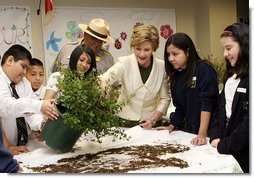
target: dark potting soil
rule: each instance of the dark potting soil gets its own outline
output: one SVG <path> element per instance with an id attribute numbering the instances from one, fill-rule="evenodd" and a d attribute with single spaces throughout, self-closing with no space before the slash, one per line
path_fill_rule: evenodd
<path id="1" fill-rule="evenodd" d="M 172 156 L 176 153 L 187 151 L 191 148 L 180 144 L 173 144 L 163 143 L 160 145 L 152 145 L 130 146 L 126 146 L 118 148 L 114 148 L 98 152 L 94 154 L 84 154 L 73 157 L 60 159 L 54 164 L 45 165 L 36 167 L 26 167 L 34 172 L 43 173 L 126 173 L 132 171 L 162 167 L 174 167 L 185 168 L 189 167 L 188 163 L 181 159 Z M 161 157 L 164 155 L 164 158 Z"/>

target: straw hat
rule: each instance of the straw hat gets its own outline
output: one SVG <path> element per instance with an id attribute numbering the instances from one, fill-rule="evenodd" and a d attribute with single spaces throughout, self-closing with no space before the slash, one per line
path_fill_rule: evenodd
<path id="1" fill-rule="evenodd" d="M 99 19 L 92 19 L 89 24 L 90 25 L 80 24 L 79 25 L 79 26 L 83 31 L 92 36 L 96 38 L 105 42 L 114 42 L 114 40 L 113 38 L 109 36 L 109 26 L 107 22 L 105 20 L 101 19 L 97 18 Z"/>

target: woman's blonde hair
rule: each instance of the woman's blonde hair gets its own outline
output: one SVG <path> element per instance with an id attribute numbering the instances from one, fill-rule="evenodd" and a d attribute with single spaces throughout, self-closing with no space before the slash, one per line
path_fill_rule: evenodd
<path id="1" fill-rule="evenodd" d="M 130 45 L 131 48 L 142 43 L 146 41 L 150 41 L 152 44 L 154 52 L 155 51 L 158 49 L 159 45 L 159 35 L 158 31 L 156 27 L 152 25 L 142 25 L 134 28 L 131 38 Z"/>

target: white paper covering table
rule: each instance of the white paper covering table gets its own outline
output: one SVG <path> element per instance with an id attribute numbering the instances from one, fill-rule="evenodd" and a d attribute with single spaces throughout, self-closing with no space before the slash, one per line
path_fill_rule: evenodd
<path id="1" fill-rule="evenodd" d="M 152 145 L 161 143 L 165 142 L 175 144 L 181 144 L 189 147 L 190 150 L 179 153 L 172 154 L 174 157 L 182 159 L 188 163 L 189 167 L 185 168 L 173 167 L 166 167 L 148 168 L 129 172 L 142 173 L 241 173 L 242 171 L 239 165 L 235 159 L 230 155 L 225 155 L 219 154 L 215 148 L 211 147 L 209 143 L 207 145 L 199 146 L 194 146 L 190 144 L 190 139 L 196 136 L 196 135 L 180 131 L 175 131 L 169 134 L 168 131 L 145 130 L 138 126 L 124 130 L 132 138 L 128 141 L 124 140 L 120 140 L 113 142 L 111 141 L 111 137 L 107 137 L 103 138 L 103 142 L 100 144 L 94 141 L 89 141 L 85 140 L 81 141 L 78 141 L 74 147 L 76 151 L 63 154 L 58 154 L 49 148 L 43 143 L 38 144 L 38 142 L 34 140 L 28 143 L 28 147 L 32 150 L 31 152 L 15 156 L 14 158 L 18 160 L 20 164 L 23 169 L 24 173 L 33 173 L 32 169 L 26 167 L 33 167 L 45 165 L 50 164 L 55 164 L 59 160 L 63 158 L 67 158 L 75 156 L 82 154 L 91 153 L 95 153 L 102 150 L 106 150 L 112 148 L 116 148 L 124 146 L 137 145 L 142 145 L 147 144 Z"/>

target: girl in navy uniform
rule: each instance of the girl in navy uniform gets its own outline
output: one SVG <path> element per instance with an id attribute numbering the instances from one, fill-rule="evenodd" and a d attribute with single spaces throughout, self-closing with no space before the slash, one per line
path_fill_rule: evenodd
<path id="1" fill-rule="evenodd" d="M 221 35 L 221 44 L 224 50 L 224 57 L 226 61 L 226 71 L 224 75 L 224 87 L 221 93 L 218 111 L 216 114 L 216 119 L 213 125 L 213 128 L 211 133 L 210 142 L 213 147 L 217 148 L 218 152 L 222 154 L 232 154 L 238 162 L 245 173 L 249 173 L 249 26 L 243 23 L 235 23 L 225 28 L 224 32 Z"/>
<path id="2" fill-rule="evenodd" d="M 201 59 L 197 53 L 192 40 L 186 33 L 175 33 L 166 41 L 164 56 L 166 71 L 170 79 L 170 86 L 173 103 L 175 107 L 175 112 L 171 114 L 170 123 L 168 126 L 157 127 L 156 130 L 167 129 L 170 133 L 174 130 L 179 129 L 191 133 L 198 135 L 191 140 L 192 145 L 203 145 L 207 143 L 206 139 L 213 111 L 216 107 L 216 103 L 219 92 L 217 78 L 217 74 L 213 66 L 209 61 Z"/>

